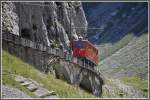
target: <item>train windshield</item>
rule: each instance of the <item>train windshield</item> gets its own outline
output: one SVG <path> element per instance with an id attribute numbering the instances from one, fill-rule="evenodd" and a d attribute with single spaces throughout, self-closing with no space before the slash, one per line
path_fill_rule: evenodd
<path id="1" fill-rule="evenodd" d="M 86 46 L 85 41 L 74 41 L 74 47 L 77 48 L 85 48 L 85 44 Z"/>

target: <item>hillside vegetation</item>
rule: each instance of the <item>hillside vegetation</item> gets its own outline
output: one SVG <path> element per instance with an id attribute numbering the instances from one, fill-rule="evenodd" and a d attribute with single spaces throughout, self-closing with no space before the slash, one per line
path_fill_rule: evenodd
<path id="1" fill-rule="evenodd" d="M 104 87 L 104 96 L 111 97 L 131 97 L 133 96 L 129 94 L 131 94 L 135 95 L 132 97 L 147 97 L 148 95 L 148 34 L 144 34 L 138 37 L 135 36 L 131 38 L 133 39 L 126 38 L 131 34 L 128 35 L 120 41 L 115 45 L 113 46 L 121 47 L 122 48 L 113 53 L 111 56 L 109 56 L 100 62 L 98 68 L 104 75 L 106 78 L 107 76 L 107 81 Z M 125 45 L 124 44 L 127 40 L 129 42 L 124 46 L 123 47 L 121 45 Z M 121 83 L 116 81 L 116 79 L 120 81 L 121 81 Z M 132 93 L 132 90 L 134 91 L 136 91 Z M 112 78 L 111 80 L 110 82 L 110 78 Z M 125 42 L 123 43 L 122 41 L 123 41 Z M 130 92 L 128 93 L 125 92 Z"/>
<path id="2" fill-rule="evenodd" d="M 144 80 L 139 79 L 141 78 L 135 77 L 124 77 L 119 80 L 121 80 L 126 84 L 130 85 L 137 89 L 138 90 L 146 97 L 148 96 L 148 81 Z"/>
<path id="3" fill-rule="evenodd" d="M 100 60 L 100 61 L 108 57 L 109 56 L 110 56 L 118 50 L 120 49 L 129 43 L 130 41 L 134 36 L 132 33 L 128 33 L 128 34 L 124 36 L 121 40 L 113 44 L 106 44 L 108 43 L 97 46 L 97 49 L 98 47 L 100 54 L 99 52 Z"/>
<path id="4" fill-rule="evenodd" d="M 53 76 L 49 74 L 46 74 L 42 73 L 34 68 L 34 67 L 24 62 L 18 58 L 12 55 L 11 55 L 7 52 L 3 50 L 2 53 L 2 75 L 3 73 L 2 81 L 3 79 L 2 84 L 4 84 L 9 85 L 17 88 L 26 93 L 32 97 L 36 97 L 33 93 L 28 90 L 15 81 L 12 75 L 12 74 L 21 75 L 27 78 L 30 78 L 44 85 L 44 87 L 50 90 L 52 90 L 56 92 L 60 98 L 94 98 L 96 97 L 89 93 L 88 93 L 85 91 L 80 89 L 79 87 L 67 84 L 67 83 L 61 80 L 57 79 Z"/>
<path id="5" fill-rule="evenodd" d="M 139 79 L 141 78 L 135 77 L 125 77 L 123 78 L 118 79 L 114 78 L 110 78 L 105 81 L 105 85 L 103 87 L 103 98 L 147 98 L 148 96 L 148 81 L 144 80 Z"/>
<path id="6" fill-rule="evenodd" d="M 138 37 L 135 37 L 132 39 L 130 41 L 127 45 L 120 49 L 116 52 L 112 54 L 112 55 L 101 61 L 100 60 L 99 68 L 106 76 L 117 77 L 132 76 L 136 76 L 142 79 L 147 79 L 148 69 L 148 38 L 148 34 L 144 34 Z"/>

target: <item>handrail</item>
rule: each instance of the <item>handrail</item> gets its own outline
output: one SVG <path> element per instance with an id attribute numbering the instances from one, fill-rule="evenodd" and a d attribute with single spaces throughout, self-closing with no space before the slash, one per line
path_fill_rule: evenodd
<path id="1" fill-rule="evenodd" d="M 82 68 L 86 69 L 92 72 L 98 76 L 99 76 L 99 77 L 102 81 L 104 80 L 104 76 L 99 72 L 95 70 L 85 66 L 85 65 L 82 61 L 82 60 L 72 56 L 71 54 L 66 54 L 66 57 L 65 55 L 63 51 L 64 50 L 61 50 L 57 48 L 51 48 L 50 46 L 46 46 L 42 44 L 38 43 L 32 41 L 21 37 L 11 33 L 3 33 L 2 35 L 2 39 L 8 41 L 8 42 L 12 42 L 16 44 L 21 45 L 25 47 L 27 47 L 38 50 L 47 52 L 47 53 L 51 55 L 51 54 L 60 58 L 65 59 L 65 60 L 75 64 L 81 67 Z"/>

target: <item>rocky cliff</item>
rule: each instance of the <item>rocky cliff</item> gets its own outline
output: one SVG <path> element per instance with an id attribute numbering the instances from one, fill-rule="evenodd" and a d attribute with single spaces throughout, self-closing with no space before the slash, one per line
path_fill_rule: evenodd
<path id="1" fill-rule="evenodd" d="M 86 32 L 87 23 L 82 6 L 83 5 L 79 2 L 19 2 L 3 2 L 2 7 L 2 29 L 3 33 L 7 32 L 22 36 L 23 37 L 31 40 L 37 42 L 42 43 L 49 46 L 51 43 L 59 45 L 61 44 L 65 47 L 63 48 L 68 48 L 70 44 L 70 40 L 73 38 L 78 38 L 78 35 Z M 83 29 L 78 30 L 80 29 L 70 28 L 73 27 L 77 27 L 75 26 L 82 27 L 86 27 Z"/>

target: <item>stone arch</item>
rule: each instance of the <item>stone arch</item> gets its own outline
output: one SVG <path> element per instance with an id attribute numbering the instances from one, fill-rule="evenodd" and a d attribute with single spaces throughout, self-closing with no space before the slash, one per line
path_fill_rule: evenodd
<path id="1" fill-rule="evenodd" d="M 72 78 L 70 70 L 66 61 L 60 60 L 60 63 L 57 63 L 54 67 L 55 72 L 56 76 L 56 78 L 60 79 L 64 79 L 65 80 L 69 83 L 72 83 L 72 79 L 71 76 Z"/>
<path id="2" fill-rule="evenodd" d="M 86 70 L 81 73 L 82 74 L 82 78 L 79 85 L 80 87 L 90 92 L 92 92 L 92 86 L 90 76 L 89 74 Z"/>
<path id="3" fill-rule="evenodd" d="M 95 76 L 91 75 L 90 78 L 91 86 L 92 92 L 95 96 L 100 97 L 102 94 L 102 84 L 100 84 L 97 80 L 97 76 Z"/>
<path id="4" fill-rule="evenodd" d="M 69 68 L 68 65 L 64 65 L 63 68 L 63 74 L 65 81 L 66 79 L 68 83 L 72 83 L 72 77 L 71 79 L 72 76 Z"/>

